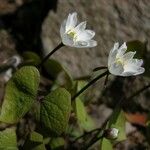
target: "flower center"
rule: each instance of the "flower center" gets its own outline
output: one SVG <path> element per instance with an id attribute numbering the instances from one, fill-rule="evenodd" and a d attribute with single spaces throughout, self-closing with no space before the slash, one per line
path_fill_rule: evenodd
<path id="1" fill-rule="evenodd" d="M 67 31 L 67 34 L 72 38 L 73 38 L 74 41 L 77 40 L 77 34 L 74 29 L 71 29 Z"/>
<path id="2" fill-rule="evenodd" d="M 123 59 L 119 58 L 117 58 L 116 61 L 117 64 L 121 64 L 123 67 L 125 65 L 125 61 Z"/>

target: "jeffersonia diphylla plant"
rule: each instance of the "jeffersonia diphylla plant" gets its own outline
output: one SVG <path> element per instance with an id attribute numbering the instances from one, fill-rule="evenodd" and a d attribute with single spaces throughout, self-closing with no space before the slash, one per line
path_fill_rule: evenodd
<path id="1" fill-rule="evenodd" d="M 109 54 L 108 59 L 107 67 L 103 66 L 99 67 L 93 70 L 106 70 L 87 83 L 86 81 L 73 80 L 64 67 L 58 62 L 52 59 L 47 59 L 60 48 L 63 46 L 67 46 L 77 48 L 89 48 L 97 46 L 97 42 L 92 38 L 96 35 L 94 31 L 86 29 L 86 22 L 78 23 L 77 13 L 75 12 L 68 15 L 61 25 L 60 30 L 61 43 L 42 60 L 38 55 L 32 52 L 25 52 L 22 56 L 24 61 L 22 63 L 20 58 L 12 57 L 15 58 L 15 63 L 12 65 L 3 64 L 0 68 L 1 73 L 6 71 L 13 67 L 16 71 L 9 80 L 6 85 L 6 87 L 0 114 L 0 122 L 7 124 L 0 126 L 0 149 L 28 149 L 33 150 L 35 149 L 40 150 L 53 149 L 51 150 L 59 149 L 61 150 L 66 149 L 70 150 L 71 149 L 87 150 L 92 146 L 99 141 L 102 150 L 106 149 L 105 145 L 110 146 L 112 150 L 112 143 L 119 142 L 126 139 L 124 128 L 125 130 L 125 120 L 124 113 L 122 109 L 122 102 L 133 98 L 150 87 L 150 84 L 143 87 L 128 97 L 124 97 L 120 99 L 117 105 L 114 109 L 111 116 L 109 117 L 101 127 L 96 128 L 91 117 L 87 112 L 84 103 L 86 99 L 84 92 L 98 80 L 103 77 L 106 77 L 105 84 L 107 83 L 108 75 L 127 77 L 132 76 L 136 76 L 142 74 L 145 70 L 143 66 L 143 59 L 135 58 L 136 51 L 128 51 L 128 46 L 125 41 L 120 47 L 119 43 L 115 43 Z M 59 76 L 63 73 L 66 75 L 62 79 L 66 81 L 62 84 L 59 80 Z M 48 77 L 52 75 L 52 79 Z M 47 76 L 44 75 L 46 71 Z"/>

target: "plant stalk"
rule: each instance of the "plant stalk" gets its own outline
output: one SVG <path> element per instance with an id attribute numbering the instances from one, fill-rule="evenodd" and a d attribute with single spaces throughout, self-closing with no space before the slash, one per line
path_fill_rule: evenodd
<path id="1" fill-rule="evenodd" d="M 89 87 L 92 85 L 98 80 L 108 74 L 109 74 L 109 73 L 108 69 L 107 71 L 101 74 L 92 80 L 85 86 L 72 97 L 72 102 L 74 100 L 81 94 Z"/>
<path id="2" fill-rule="evenodd" d="M 40 66 L 42 66 L 43 65 L 45 61 L 48 61 L 46 60 L 50 57 L 57 51 L 62 47 L 65 45 L 61 42 L 57 47 L 56 47 L 45 57 L 43 59 L 39 65 Z"/>

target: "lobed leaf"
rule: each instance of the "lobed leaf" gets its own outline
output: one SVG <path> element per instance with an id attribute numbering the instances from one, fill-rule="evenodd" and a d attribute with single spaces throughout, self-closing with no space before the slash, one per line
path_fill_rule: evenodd
<path id="1" fill-rule="evenodd" d="M 40 115 L 40 120 L 42 124 L 40 124 L 45 126 L 43 128 L 47 129 L 44 131 L 47 132 L 50 134 L 57 136 L 63 133 L 66 129 L 68 124 L 70 112 L 71 110 L 71 96 L 69 92 L 63 88 L 58 88 L 46 96 L 41 104 Z"/>
<path id="2" fill-rule="evenodd" d="M 2 131 L 0 131 L 0 150 L 18 150 L 17 145 L 17 140 L 16 133 L 14 128 L 10 128 L 6 129 Z"/>
<path id="3" fill-rule="evenodd" d="M 34 67 L 29 66 L 27 67 L 23 67 L 16 72 L 10 80 L 9 80 L 7 85 L 6 88 L 4 99 L 1 110 L 0 115 L 0 121 L 7 123 L 11 123 L 10 124 L 18 122 L 30 109 L 36 97 L 37 92 L 39 84 L 40 78 L 40 76 L 38 70 Z"/>

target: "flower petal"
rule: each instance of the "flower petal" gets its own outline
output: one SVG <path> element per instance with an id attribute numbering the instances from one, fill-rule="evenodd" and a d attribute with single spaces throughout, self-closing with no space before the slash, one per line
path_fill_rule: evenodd
<path id="1" fill-rule="evenodd" d="M 88 43 L 88 47 L 93 47 L 97 46 L 97 41 L 93 40 L 89 40 Z"/>
<path id="2" fill-rule="evenodd" d="M 141 66 L 143 62 L 143 60 L 133 59 L 133 60 L 129 62 L 124 66 L 124 70 L 126 70 L 123 72 L 131 72 L 134 74 L 132 75 L 137 75 L 142 73 L 146 70 L 142 67 Z"/>
<path id="3" fill-rule="evenodd" d="M 138 75 L 144 73 L 145 72 L 145 68 L 141 67 L 140 67 L 136 70 L 138 71 L 134 73 L 134 75 Z"/>
<path id="4" fill-rule="evenodd" d="M 127 52 L 127 53 L 123 55 L 123 59 L 124 61 L 128 61 L 132 60 L 134 56 L 136 53 L 137 52 Z"/>
<path id="5" fill-rule="evenodd" d="M 117 41 L 114 45 L 114 46 L 110 51 L 110 52 L 114 52 L 114 51 L 118 50 L 119 46 L 119 43 Z"/>
<path id="6" fill-rule="evenodd" d="M 111 64 L 112 63 L 115 61 L 117 53 L 119 47 L 119 43 L 117 41 L 114 45 L 114 46 L 110 51 L 108 59 L 108 68 Z"/>
<path id="7" fill-rule="evenodd" d="M 141 74 L 145 72 L 145 69 L 142 67 L 137 67 L 135 68 L 133 69 L 135 70 L 127 71 L 123 72 L 122 76 L 133 76 Z"/>
<path id="8" fill-rule="evenodd" d="M 75 27 L 76 32 L 84 31 L 86 27 L 86 21 L 85 21 L 83 22 L 82 22 Z"/>
<path id="9" fill-rule="evenodd" d="M 95 36 L 95 32 L 91 30 L 85 30 L 81 32 L 80 32 L 78 36 L 77 34 L 77 41 L 87 41 L 91 39 Z"/>
<path id="10" fill-rule="evenodd" d="M 121 75 L 124 71 L 124 69 L 122 65 L 123 64 L 113 63 L 108 67 L 110 73 L 116 75 L 121 76 Z"/>
<path id="11" fill-rule="evenodd" d="M 66 31 L 65 32 L 66 28 L 65 30 L 66 26 L 66 21 L 65 19 L 61 25 L 60 30 L 61 39 L 63 37 Z"/>
<path id="12" fill-rule="evenodd" d="M 74 48 L 75 47 L 80 48 L 88 48 L 97 46 L 97 41 L 93 40 L 88 40 L 90 41 L 79 41 L 75 42 Z"/>
<path id="13" fill-rule="evenodd" d="M 124 72 L 120 75 L 125 77 L 128 76 L 133 76 L 134 72 Z"/>
<path id="14" fill-rule="evenodd" d="M 141 59 L 132 59 L 131 63 L 136 65 L 137 66 L 142 66 L 143 62 L 143 60 Z"/>
<path id="15" fill-rule="evenodd" d="M 62 42 L 63 44 L 71 47 L 75 47 L 73 46 L 74 44 L 74 43 L 72 39 L 73 38 L 70 38 L 67 34 L 63 34 L 62 38 Z"/>
<path id="16" fill-rule="evenodd" d="M 66 22 L 66 32 L 71 29 L 75 27 L 77 24 L 77 20 L 78 22 L 77 17 L 77 13 L 75 12 L 71 14 L 69 14 L 69 15 Z"/>
<path id="17" fill-rule="evenodd" d="M 127 49 L 126 42 L 124 42 L 120 47 L 118 50 L 117 56 L 115 57 L 122 57 L 126 51 Z"/>

